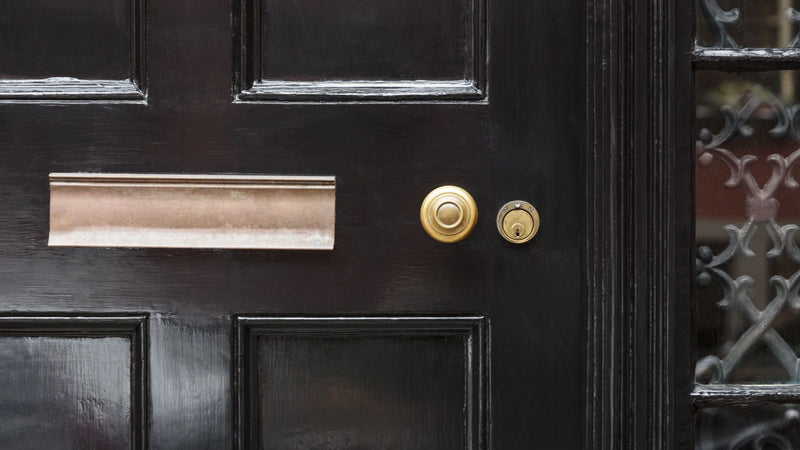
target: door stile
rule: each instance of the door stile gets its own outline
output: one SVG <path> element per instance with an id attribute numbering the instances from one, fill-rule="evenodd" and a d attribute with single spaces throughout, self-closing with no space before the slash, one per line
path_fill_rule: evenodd
<path id="1" fill-rule="evenodd" d="M 692 33 L 691 4 L 684 0 L 657 0 L 650 2 L 615 0 L 597 0 L 588 2 L 588 123 L 587 238 L 587 379 L 586 448 L 687 448 L 690 441 L 690 356 L 679 349 L 689 349 L 691 273 L 693 159 L 691 153 L 691 73 L 689 54 Z"/>
<path id="2" fill-rule="evenodd" d="M 618 428 L 620 408 L 617 393 L 619 389 L 617 350 L 619 343 L 619 288 L 620 284 L 618 266 L 621 258 L 617 245 L 618 206 L 621 199 L 616 187 L 620 164 L 618 160 L 617 142 L 621 120 L 618 109 L 618 77 L 621 71 L 618 46 L 621 40 L 618 30 L 611 28 L 624 9 L 624 2 L 616 0 L 589 0 L 587 6 L 587 184 L 586 288 L 587 333 L 586 414 L 586 434 L 584 447 L 605 450 L 612 449 L 619 436 Z"/>

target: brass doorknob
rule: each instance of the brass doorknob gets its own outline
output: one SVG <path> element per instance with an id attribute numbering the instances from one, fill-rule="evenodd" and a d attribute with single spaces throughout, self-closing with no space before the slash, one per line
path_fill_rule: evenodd
<path id="1" fill-rule="evenodd" d="M 420 218 L 422 226 L 429 236 L 440 242 L 451 243 L 459 241 L 467 237 L 474 228 L 477 222 L 477 207 L 475 201 L 469 193 L 460 187 L 448 185 L 436 188 L 427 195 L 422 204 L 420 211 Z"/>

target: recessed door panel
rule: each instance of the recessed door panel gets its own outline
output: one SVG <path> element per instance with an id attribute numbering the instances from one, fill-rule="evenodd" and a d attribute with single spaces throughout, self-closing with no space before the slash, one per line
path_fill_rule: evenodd
<path id="1" fill-rule="evenodd" d="M 45 0 L 4 2 L 0 15 L 0 42 L 13 42 L 17 45 L 0 45 L 0 78 L 32 78 L 69 77 L 89 79 L 129 79 L 131 66 L 131 46 L 132 0 L 75 0 L 67 2 L 53 2 Z"/>
<path id="2" fill-rule="evenodd" d="M 485 318 L 279 318 L 238 318 L 239 378 L 239 448 L 287 449 L 304 448 L 358 448 L 463 450 L 484 448 L 487 428 L 486 373 L 487 364 Z"/>
<path id="3" fill-rule="evenodd" d="M 0 11 L 0 55 L 0 101 L 105 100 L 143 100 L 144 66 L 144 0 L 77 0 L 66 2 L 51 2 L 43 0 L 5 2 Z"/>
<path id="4" fill-rule="evenodd" d="M 146 364 L 142 351 L 142 318 L 16 317 L 0 317 L 0 447 L 6 449 L 52 449 L 56 450 L 111 449 L 141 449 L 146 435 L 145 407 L 142 394 L 146 390 L 144 374 Z"/>
<path id="5" fill-rule="evenodd" d="M 239 100 L 285 100 L 294 101 L 317 100 L 367 100 L 371 101 L 481 99 L 485 97 L 486 59 L 486 10 L 484 0 L 401 1 L 395 0 L 376 2 L 365 0 L 302 1 L 290 0 L 237 0 L 237 36 L 241 46 L 238 63 L 241 90 L 235 94 Z"/>

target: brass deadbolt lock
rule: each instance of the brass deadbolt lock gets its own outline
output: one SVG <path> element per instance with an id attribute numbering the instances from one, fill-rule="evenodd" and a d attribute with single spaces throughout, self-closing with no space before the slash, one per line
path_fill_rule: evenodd
<path id="1" fill-rule="evenodd" d="M 506 203 L 497 214 L 497 227 L 499 232 L 504 239 L 512 243 L 521 244 L 529 241 L 538 233 L 540 222 L 538 211 L 530 203 L 519 200 Z"/>
<path id="2" fill-rule="evenodd" d="M 450 243 L 459 241 L 467 237 L 474 228 L 477 222 L 477 207 L 475 201 L 469 193 L 460 187 L 447 185 L 439 187 L 430 192 L 424 200 L 420 210 L 420 218 L 423 229 L 434 239 L 441 242 Z"/>

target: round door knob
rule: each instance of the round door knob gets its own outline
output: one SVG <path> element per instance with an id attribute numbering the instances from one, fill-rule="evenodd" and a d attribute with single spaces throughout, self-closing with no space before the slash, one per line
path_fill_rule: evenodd
<path id="1" fill-rule="evenodd" d="M 430 192 L 424 200 L 420 210 L 420 220 L 425 231 L 434 239 L 441 242 L 450 243 L 459 241 L 467 237 L 474 228 L 477 222 L 477 207 L 475 201 L 469 193 L 460 187 L 447 185 L 439 187 Z"/>

